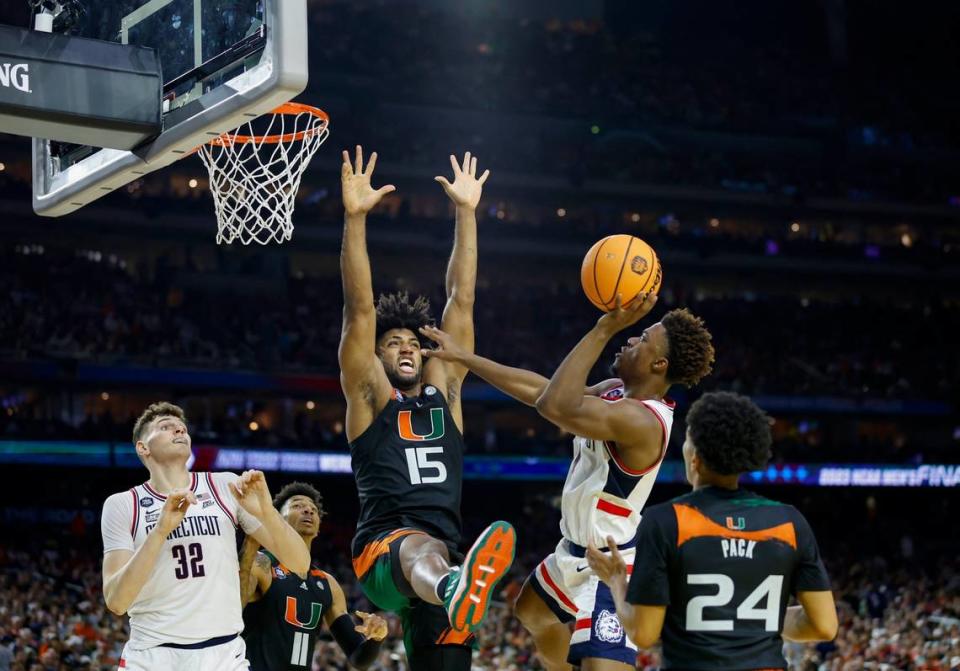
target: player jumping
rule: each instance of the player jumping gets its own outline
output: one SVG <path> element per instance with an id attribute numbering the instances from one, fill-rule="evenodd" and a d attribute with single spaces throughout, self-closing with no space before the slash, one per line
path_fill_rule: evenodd
<path id="1" fill-rule="evenodd" d="M 429 358 L 449 361 L 463 366 L 504 392 L 536 409 L 554 424 L 575 435 L 573 458 L 562 493 L 561 539 L 555 551 L 539 564 L 526 582 L 516 603 L 516 615 L 533 635 L 539 655 L 549 671 L 570 669 L 570 664 L 592 669 L 634 669 L 637 647 L 623 635 L 603 626 L 615 613 L 612 595 L 586 564 L 586 547 L 612 536 L 628 564 L 632 563 L 637 525 L 668 447 L 674 404 L 665 396 L 672 384 L 694 385 L 710 371 L 714 356 L 711 338 L 702 321 L 684 309 L 674 310 L 636 336 L 627 339 L 611 368 L 620 377 L 586 388 L 586 378 L 608 342 L 616 333 L 635 324 L 653 308 L 657 297 L 649 294 L 626 309 L 619 307 L 603 316 L 566 358 L 550 380 L 525 370 L 504 366 L 464 350 L 448 334 L 428 326 L 421 331 L 438 343 L 439 349 L 424 351 Z"/>
<path id="2" fill-rule="evenodd" d="M 422 296 L 411 303 L 406 293 L 382 296 L 375 306 L 366 240 L 366 214 L 394 187 L 390 185 L 374 190 L 370 184 L 377 157 L 375 152 L 365 167 L 361 147 L 357 146 L 354 166 L 347 151 L 343 154 L 342 185 L 345 219 L 341 263 L 344 297 L 343 325 L 339 351 L 342 387 L 347 401 L 346 428 L 361 508 L 353 545 L 353 565 L 363 590 L 374 605 L 401 615 L 408 659 L 413 670 L 467 670 L 471 667 L 472 633 L 482 622 L 496 585 L 512 564 L 516 539 L 512 526 L 496 521 L 481 534 L 457 567 L 461 529 L 460 504 L 464 449 L 460 387 L 467 369 L 440 360 L 423 362 L 417 329 L 431 322 L 428 302 Z M 455 182 L 437 177 L 456 208 L 455 241 L 446 276 L 447 301 L 441 324 L 463 348 L 473 351 L 473 309 L 477 261 L 476 210 L 489 170 L 477 179 L 476 160 L 467 153 L 461 165 L 451 156 Z"/>

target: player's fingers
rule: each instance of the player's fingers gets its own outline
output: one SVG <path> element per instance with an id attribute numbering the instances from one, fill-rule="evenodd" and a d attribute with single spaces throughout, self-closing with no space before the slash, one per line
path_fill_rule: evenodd
<path id="1" fill-rule="evenodd" d="M 612 553 L 617 551 L 617 546 L 612 536 L 608 535 L 606 539 L 607 543 L 608 549 L 610 549 Z"/>
<path id="2" fill-rule="evenodd" d="M 449 182 L 445 177 L 441 176 L 436 176 L 434 180 L 438 182 L 446 188 L 450 188 L 451 186 Z"/>
<path id="3" fill-rule="evenodd" d="M 618 311 L 622 309 L 622 295 L 618 292 L 615 297 L 615 309 Z"/>
<path id="4" fill-rule="evenodd" d="M 350 164 L 349 157 L 348 153 L 345 151 L 343 152 L 344 160 L 341 167 L 341 176 L 345 179 L 352 176 L 352 169 Z"/>
<path id="5" fill-rule="evenodd" d="M 364 172 L 365 175 L 370 176 L 372 173 L 376 164 L 378 156 L 377 152 L 373 152 L 370 157 L 369 161 Z"/>
<path id="6" fill-rule="evenodd" d="M 479 180 L 479 184 L 482 186 L 486 181 L 490 174 L 490 169 L 486 169 L 482 175 Z"/>
<path id="7" fill-rule="evenodd" d="M 231 492 L 235 497 L 239 499 L 243 498 L 243 494 L 237 484 L 231 482 L 229 485 Z"/>
<path id="8" fill-rule="evenodd" d="M 462 167 L 462 171 L 469 174 L 471 154 L 468 150 L 464 156 L 463 166 Z"/>
<path id="9" fill-rule="evenodd" d="M 460 175 L 461 171 L 457 159 L 455 155 L 450 155 L 450 160 L 453 170 L 455 178 Z"/>
<path id="10" fill-rule="evenodd" d="M 375 192 L 381 197 L 385 195 L 395 191 L 396 187 L 393 185 L 385 185 Z"/>
<path id="11" fill-rule="evenodd" d="M 359 145 L 357 145 L 355 151 L 355 174 L 361 174 L 363 171 L 363 156 L 362 147 Z"/>
<path id="12" fill-rule="evenodd" d="M 470 168 L 470 174 L 473 178 L 474 177 L 476 176 L 477 164 L 477 158 L 473 157 L 471 161 Z"/>

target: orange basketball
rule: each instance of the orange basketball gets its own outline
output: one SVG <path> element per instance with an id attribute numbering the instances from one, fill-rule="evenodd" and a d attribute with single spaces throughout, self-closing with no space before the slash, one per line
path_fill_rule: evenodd
<path id="1" fill-rule="evenodd" d="M 603 311 L 609 311 L 615 308 L 617 293 L 621 295 L 622 306 L 627 307 L 635 297 L 648 291 L 659 292 L 662 279 L 662 268 L 655 251 L 643 240 L 627 234 L 619 234 L 606 237 L 592 246 L 584 258 L 581 269 L 581 285 L 590 302 Z"/>

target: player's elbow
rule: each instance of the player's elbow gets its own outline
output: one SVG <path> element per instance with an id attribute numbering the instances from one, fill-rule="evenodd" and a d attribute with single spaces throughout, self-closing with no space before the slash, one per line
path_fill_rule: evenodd
<path id="1" fill-rule="evenodd" d="M 127 606 L 119 603 L 115 595 L 105 593 L 104 595 L 105 605 L 110 612 L 121 617 L 125 615 L 127 611 Z"/>
<path id="2" fill-rule="evenodd" d="M 534 406 L 540 415 L 548 419 L 552 419 L 556 417 L 559 411 L 558 408 L 558 404 L 554 398 L 550 395 L 548 391 L 544 391 L 537 399 Z"/>

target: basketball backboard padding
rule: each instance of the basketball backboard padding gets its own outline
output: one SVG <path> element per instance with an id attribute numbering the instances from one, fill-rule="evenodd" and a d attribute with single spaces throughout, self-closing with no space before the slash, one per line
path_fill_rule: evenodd
<path id="1" fill-rule="evenodd" d="M 78 209 L 142 176 L 189 156 L 203 143 L 271 110 L 295 97 L 306 88 L 308 77 L 307 33 L 308 25 L 306 0 L 263 0 L 262 52 L 255 65 L 239 67 L 232 61 L 233 70 L 243 70 L 234 75 L 232 69 L 225 81 L 196 95 L 188 94 L 181 97 L 189 102 L 182 106 L 174 106 L 164 114 L 164 129 L 156 139 L 132 151 L 103 149 L 65 167 L 58 165 L 48 142 L 34 139 L 34 211 L 45 216 L 62 216 Z M 152 7 L 161 10 L 189 2 L 195 8 L 194 19 L 202 14 L 204 0 L 149 0 Z M 177 21 L 188 21 L 190 17 L 177 15 Z M 239 63 L 246 54 L 242 51 L 236 54 Z M 164 64 L 165 79 L 170 76 Z"/>
<path id="2" fill-rule="evenodd" d="M 0 132 L 129 150 L 158 135 L 162 129 L 161 108 L 162 77 L 157 51 L 150 48 L 41 32 L 0 25 Z"/>

